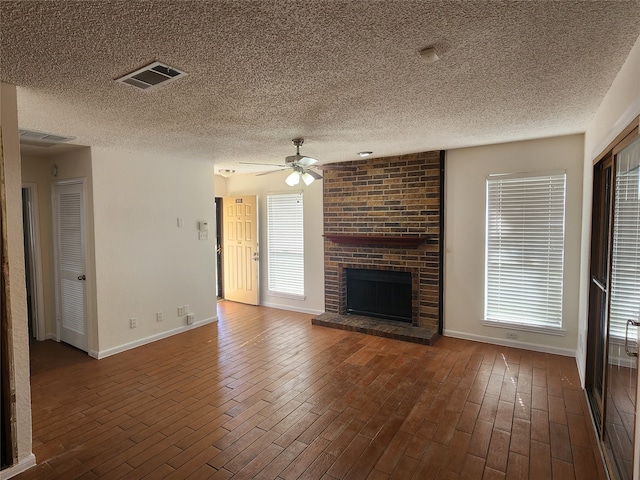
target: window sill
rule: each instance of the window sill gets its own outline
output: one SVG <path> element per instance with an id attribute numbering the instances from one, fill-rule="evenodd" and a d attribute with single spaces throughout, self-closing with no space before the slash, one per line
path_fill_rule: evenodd
<path id="1" fill-rule="evenodd" d="M 505 329 L 523 331 L 551 335 L 562 336 L 566 336 L 566 330 L 559 327 L 547 327 L 513 322 L 489 320 L 483 320 L 481 325 L 492 327 L 504 328 Z"/>
<path id="2" fill-rule="evenodd" d="M 300 295 L 301 294 L 294 294 L 269 290 L 267 293 L 271 296 L 284 298 L 296 300 L 301 300 L 301 301 L 306 299 L 306 297 L 304 294 Z"/>

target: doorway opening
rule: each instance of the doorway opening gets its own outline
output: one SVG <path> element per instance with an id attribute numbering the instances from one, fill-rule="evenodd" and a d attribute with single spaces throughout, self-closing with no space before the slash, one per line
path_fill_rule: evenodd
<path id="1" fill-rule="evenodd" d="M 40 242 L 38 217 L 37 188 L 36 184 L 24 183 L 22 187 L 22 203 L 24 244 L 25 276 L 27 300 L 27 313 L 29 335 L 30 339 L 45 340 L 44 309 L 42 267 L 40 255 Z"/>

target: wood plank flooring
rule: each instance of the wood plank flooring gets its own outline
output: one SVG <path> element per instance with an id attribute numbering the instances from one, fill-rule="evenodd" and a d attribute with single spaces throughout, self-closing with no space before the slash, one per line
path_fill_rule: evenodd
<path id="1" fill-rule="evenodd" d="M 39 465 L 15 478 L 24 479 L 297 479 L 563 479 L 606 479 L 574 359 L 448 338 L 440 338 L 433 347 L 311 325 L 311 315 L 223 302 L 219 303 L 219 322 L 97 361 L 68 346 L 49 341 L 32 345 L 33 448 Z"/>

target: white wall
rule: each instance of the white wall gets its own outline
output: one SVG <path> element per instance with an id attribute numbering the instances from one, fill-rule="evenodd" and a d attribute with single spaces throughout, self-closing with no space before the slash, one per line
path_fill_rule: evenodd
<path id="1" fill-rule="evenodd" d="M 12 430 L 15 434 L 17 454 L 17 463 L 2 474 L 13 475 L 35 464 L 35 458 L 32 453 L 31 406 L 29 372 L 28 325 L 25 280 L 23 238 L 20 155 L 19 148 L 16 87 L 5 83 L 0 83 L 0 116 L 1 156 L 5 198 L 1 198 L 6 210 L 6 237 L 6 246 L 8 275 L 5 279 L 7 296 L 5 300 L 8 304 L 1 307 L 7 309 L 7 325 L 10 365 L 2 365 L 2 375 L 10 375 L 9 383 L 12 390 L 12 402 L 15 402 L 14 424 Z"/>
<path id="2" fill-rule="evenodd" d="M 444 335 L 571 355 L 575 354 L 578 331 L 578 286 L 580 271 L 579 257 L 581 224 L 583 135 L 568 136 L 453 150 L 447 151 L 445 171 L 445 273 L 444 296 Z M 507 329 L 483 325 L 485 280 L 484 276 L 486 200 L 486 177 L 490 174 L 552 171 L 564 168 L 567 174 L 566 197 L 566 218 L 563 296 L 563 329 L 567 330 L 564 336 L 518 331 L 516 341 L 506 339 Z"/>
<path id="3" fill-rule="evenodd" d="M 94 148 L 92 154 L 97 309 L 99 337 L 98 358 L 187 329 L 186 316 L 178 317 L 177 307 L 189 304 L 189 312 L 196 314 L 196 325 L 216 320 L 215 259 L 215 237 L 211 231 L 208 240 L 198 240 L 197 222 L 203 220 L 213 225 L 215 216 L 214 168 L 212 163 L 184 160 L 138 153 Z M 137 329 L 130 328 L 129 318 L 137 318 Z M 156 321 L 156 312 L 163 312 L 163 321 Z M 178 227 L 178 217 L 183 221 L 182 227 Z"/>
<path id="4" fill-rule="evenodd" d="M 217 198 L 218 197 L 223 197 L 227 195 L 227 179 L 224 177 L 219 175 L 215 175 L 214 178 L 214 186 Z"/>
<path id="5" fill-rule="evenodd" d="M 250 174 L 240 175 L 235 175 L 227 179 L 227 196 L 258 195 L 259 213 L 260 287 L 260 305 L 315 314 L 324 312 L 324 258 L 323 225 L 323 202 L 322 181 L 316 181 L 309 186 L 303 186 L 290 187 L 285 184 L 284 180 L 290 172 L 285 171 L 263 176 L 258 176 Z M 267 286 L 267 267 L 268 263 L 267 244 L 267 232 L 266 193 L 289 192 L 303 190 L 304 196 L 304 214 L 305 274 L 305 300 L 298 300 L 270 295 Z"/>
<path id="6" fill-rule="evenodd" d="M 577 353 L 578 365 L 584 387 L 584 376 L 586 361 L 586 349 L 588 310 L 588 297 L 590 277 L 590 237 L 592 205 L 593 160 L 606 149 L 609 143 L 636 117 L 640 114 L 640 37 L 639 37 L 590 124 L 585 134 L 583 198 L 583 220 L 580 264 L 581 272 L 579 290 L 579 324 L 580 340 Z"/>

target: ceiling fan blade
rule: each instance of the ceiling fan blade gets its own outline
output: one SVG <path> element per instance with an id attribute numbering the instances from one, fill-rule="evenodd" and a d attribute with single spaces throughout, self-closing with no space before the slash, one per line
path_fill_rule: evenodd
<path id="1" fill-rule="evenodd" d="M 270 174 L 286 170 L 288 170 L 288 168 L 279 168 L 281 169 L 265 172 L 256 174 L 256 176 L 261 176 Z"/>
<path id="2" fill-rule="evenodd" d="M 298 165 L 305 167 L 309 167 L 317 163 L 319 161 L 315 159 L 310 157 L 302 156 L 297 162 Z"/>
<path id="3" fill-rule="evenodd" d="M 359 169 L 358 168 L 354 166 L 336 165 L 331 164 L 327 164 L 323 165 L 317 165 L 313 167 L 322 170 L 326 170 L 347 171 L 356 171 Z"/>
<path id="4" fill-rule="evenodd" d="M 324 178 L 320 174 L 311 169 L 308 169 L 304 171 L 313 177 L 314 179 L 318 180 Z"/>
<path id="5" fill-rule="evenodd" d="M 270 166 L 275 167 L 287 167 L 287 165 L 280 164 L 264 163 L 244 162 L 239 162 L 239 164 L 252 165 Z"/>

